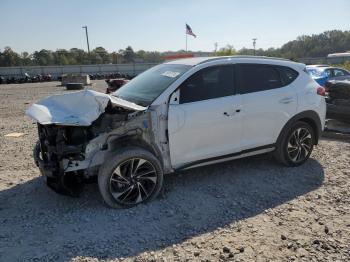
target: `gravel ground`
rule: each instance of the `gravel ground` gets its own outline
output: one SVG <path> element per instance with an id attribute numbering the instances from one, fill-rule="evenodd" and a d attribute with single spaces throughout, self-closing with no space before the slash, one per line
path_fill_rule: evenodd
<path id="1" fill-rule="evenodd" d="M 32 161 L 32 148 L 36 139 L 36 127 L 23 111 L 33 102 L 45 96 L 55 93 L 62 93 L 64 88 L 57 86 L 58 82 L 15 85 L 0 85 L 0 261 L 191 261 L 350 261 L 350 168 L 350 141 L 331 138 L 322 139 L 307 163 L 297 168 L 285 168 L 277 164 L 269 154 L 188 171 L 166 176 L 165 181 L 166 190 L 164 196 L 148 204 L 125 210 L 112 210 L 104 206 L 96 184 L 88 185 L 81 198 L 72 198 L 56 194 L 47 187 Z M 106 87 L 103 81 L 94 81 L 93 89 L 103 91 Z M 24 136 L 17 138 L 3 137 L 10 132 L 24 132 Z"/>

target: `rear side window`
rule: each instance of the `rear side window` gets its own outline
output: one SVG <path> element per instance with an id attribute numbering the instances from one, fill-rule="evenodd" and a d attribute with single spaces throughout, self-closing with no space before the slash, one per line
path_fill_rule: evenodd
<path id="1" fill-rule="evenodd" d="M 306 68 L 307 73 L 313 78 L 326 77 L 328 76 L 327 73 L 319 68 Z"/>
<path id="2" fill-rule="evenodd" d="M 203 69 L 197 72 L 185 81 L 180 87 L 180 104 L 205 100 L 227 96 L 234 95 L 234 66 L 230 65 L 224 65 L 222 66 L 215 66 Z"/>
<path id="3" fill-rule="evenodd" d="M 280 74 L 284 85 L 288 85 L 292 83 L 298 76 L 299 75 L 298 72 L 288 67 L 282 66 L 278 66 L 275 68 L 277 68 Z"/>
<path id="4" fill-rule="evenodd" d="M 342 76 L 349 75 L 347 74 L 349 73 L 344 70 L 336 68 L 333 69 L 334 75 L 334 77 L 341 76 Z"/>
<path id="5" fill-rule="evenodd" d="M 269 65 L 251 64 L 241 64 L 239 67 L 239 73 L 240 83 L 238 93 L 243 94 L 256 92 L 268 90 L 278 88 L 283 86 L 284 84 L 281 79 L 279 71 L 274 67 Z"/>

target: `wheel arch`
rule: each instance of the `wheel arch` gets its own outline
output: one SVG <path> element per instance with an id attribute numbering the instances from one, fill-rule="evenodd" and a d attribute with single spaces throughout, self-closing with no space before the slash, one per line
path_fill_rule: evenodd
<path id="1" fill-rule="evenodd" d="M 315 139 L 314 144 L 317 145 L 318 143 L 320 135 L 321 137 L 322 128 L 321 121 L 319 116 L 316 112 L 311 110 L 307 110 L 299 113 L 294 116 L 285 124 L 280 133 L 277 140 L 278 145 L 281 140 L 283 136 L 283 135 L 292 125 L 298 121 L 301 121 L 306 123 L 310 125 L 314 131 L 315 133 Z"/>
<path id="2" fill-rule="evenodd" d="M 151 153 L 159 160 L 163 168 L 163 160 L 161 156 L 161 154 L 157 147 L 154 146 L 150 143 L 141 137 L 137 135 L 126 135 L 128 136 L 124 136 L 116 138 L 109 142 L 109 148 L 110 154 L 112 154 L 119 149 L 127 147 L 136 147 L 141 148 L 150 152 Z"/>

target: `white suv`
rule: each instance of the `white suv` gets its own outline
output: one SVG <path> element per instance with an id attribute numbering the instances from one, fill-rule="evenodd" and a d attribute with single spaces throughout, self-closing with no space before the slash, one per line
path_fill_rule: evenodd
<path id="1" fill-rule="evenodd" d="M 308 159 L 324 127 L 326 109 L 323 88 L 317 85 L 305 71 L 305 65 L 282 59 L 262 57 L 235 56 L 227 57 L 192 58 L 169 62 L 154 67 L 139 75 L 114 93 L 108 95 L 88 90 L 49 97 L 33 104 L 26 113 L 38 122 L 39 140 L 34 150 L 34 158 L 41 171 L 47 178 L 47 184 L 58 192 L 74 195 L 79 194 L 86 179 L 97 176 L 100 191 L 105 202 L 111 207 L 128 207 L 154 199 L 161 190 L 164 174 L 171 173 L 176 171 L 263 153 L 272 152 L 279 161 L 288 166 L 298 166 Z"/>

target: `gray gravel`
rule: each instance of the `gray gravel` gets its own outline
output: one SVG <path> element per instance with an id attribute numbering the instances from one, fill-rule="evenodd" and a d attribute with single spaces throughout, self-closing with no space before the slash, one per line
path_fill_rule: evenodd
<path id="1" fill-rule="evenodd" d="M 263 155 L 165 176 L 165 195 L 148 204 L 125 210 L 112 210 L 104 206 L 96 184 L 88 185 L 81 198 L 72 198 L 56 194 L 44 185 L 44 180 L 32 162 L 31 150 L 36 140 L 36 126 L 24 114 L 24 110 L 33 102 L 46 95 L 63 92 L 63 88 L 51 83 L 12 85 L 0 85 L 0 246 L 0 261 L 211 261 L 350 261 L 350 167 L 350 141 L 331 138 L 323 139 L 306 164 L 297 168 L 288 168 L 278 165 L 270 155 Z M 11 132 L 24 132 L 25 136 L 18 138 L 8 138 L 3 136 Z M 106 87 L 103 81 L 95 81 L 93 89 L 103 91 Z"/>

